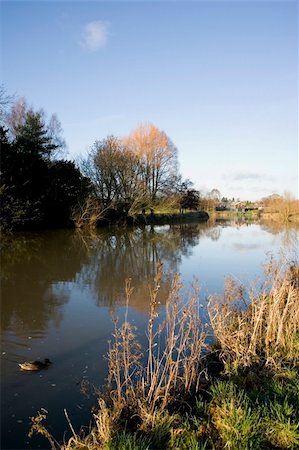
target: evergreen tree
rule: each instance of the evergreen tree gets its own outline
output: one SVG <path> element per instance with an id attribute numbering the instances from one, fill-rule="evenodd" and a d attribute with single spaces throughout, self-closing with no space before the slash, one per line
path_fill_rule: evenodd
<path id="1" fill-rule="evenodd" d="M 53 141 L 53 139 L 46 126 L 42 113 L 30 110 L 26 113 L 24 123 L 20 123 L 16 128 L 15 132 L 16 134 L 15 141 L 19 152 L 25 152 L 33 158 L 49 159 L 51 155 L 58 147 Z"/>
<path id="2" fill-rule="evenodd" d="M 1 183 L 0 187 L 1 211 L 1 225 L 5 228 L 19 229 L 57 225 L 64 226 L 69 222 L 71 209 L 87 189 L 87 183 L 73 163 L 68 161 L 55 161 L 51 158 L 63 144 L 63 140 L 59 136 L 60 130 L 57 119 L 46 125 L 44 113 L 26 109 L 26 101 L 19 101 L 13 107 L 7 121 L 9 128 L 0 127 L 1 153 Z"/>

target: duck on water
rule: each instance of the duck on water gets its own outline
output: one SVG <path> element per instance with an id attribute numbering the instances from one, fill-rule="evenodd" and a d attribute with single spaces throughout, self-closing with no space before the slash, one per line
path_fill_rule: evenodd
<path id="1" fill-rule="evenodd" d="M 47 358 L 45 358 L 44 361 L 38 361 L 40 360 L 34 361 L 27 361 L 23 363 L 18 363 L 19 367 L 23 370 L 30 371 L 37 371 L 45 369 L 47 369 L 51 363 L 51 361 Z"/>

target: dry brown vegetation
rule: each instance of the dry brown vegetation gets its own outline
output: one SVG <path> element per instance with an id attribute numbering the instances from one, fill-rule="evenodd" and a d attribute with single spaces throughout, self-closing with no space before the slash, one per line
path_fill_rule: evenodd
<path id="1" fill-rule="evenodd" d="M 146 333 L 147 342 L 144 350 L 138 341 L 137 330 L 128 321 L 128 309 L 123 323 L 119 326 L 116 318 L 113 337 L 108 354 L 109 376 L 106 392 L 99 396 L 97 411 L 93 414 L 94 426 L 86 437 L 76 435 L 67 416 L 73 435 L 67 443 L 58 448 L 65 449 L 133 449 L 218 449 L 227 448 L 232 450 L 245 449 L 276 448 L 279 441 L 280 448 L 295 449 L 299 441 L 298 363 L 299 357 L 299 266 L 294 263 L 284 266 L 271 262 L 266 269 L 266 280 L 260 289 L 252 289 L 246 294 L 244 288 L 230 279 L 226 280 L 223 298 L 211 297 L 208 307 L 212 331 L 217 341 L 217 351 L 206 353 L 207 331 L 200 319 L 197 290 L 188 301 L 182 302 L 180 295 L 181 283 L 178 274 L 174 277 L 166 304 L 165 313 L 159 310 L 158 298 L 163 268 L 159 265 L 153 284 L 149 287 L 150 309 Z M 33 430 L 39 432 L 49 439 L 52 449 L 55 441 L 47 432 L 38 416 L 33 421 Z M 209 374 L 209 363 L 219 359 L 224 368 L 223 373 Z M 129 305 L 133 290 L 129 280 L 126 285 L 126 298 Z M 251 388 L 244 391 L 247 381 Z"/>
<path id="2" fill-rule="evenodd" d="M 108 388 L 113 410 L 118 412 L 119 417 L 123 411 L 133 411 L 140 418 L 143 427 L 151 427 L 155 420 L 155 412 L 158 407 L 164 410 L 176 397 L 190 392 L 197 388 L 202 352 L 205 346 L 206 334 L 200 319 L 197 302 L 197 296 L 193 295 L 187 304 L 183 303 L 179 295 L 181 284 L 179 276 L 175 275 L 166 304 L 166 311 L 165 318 L 161 321 L 157 322 L 159 307 L 157 299 L 162 275 L 161 265 L 157 272 L 153 285 L 150 289 L 150 310 L 147 331 L 147 337 L 146 354 L 142 353 L 141 348 L 136 338 L 135 331 L 131 324 L 126 319 L 119 329 L 115 323 L 114 341 L 110 348 L 108 356 L 109 370 Z M 126 287 L 128 305 L 132 292 L 130 284 Z"/>
<path id="3" fill-rule="evenodd" d="M 274 195 L 262 200 L 264 207 L 262 213 L 262 218 L 279 221 L 286 222 L 292 221 L 299 222 L 299 200 L 295 199 L 290 193 L 286 193 L 282 196 Z"/>
<path id="4" fill-rule="evenodd" d="M 244 292 L 241 286 L 235 284 L 232 279 L 227 280 L 223 300 L 217 297 L 211 298 L 209 305 L 209 314 L 214 334 L 220 345 L 222 358 L 227 364 L 231 364 L 236 368 L 240 366 L 249 366 L 254 363 L 261 363 L 279 366 L 287 360 L 299 358 L 299 341 L 298 337 L 299 329 L 299 267 L 291 264 L 285 272 L 279 264 L 272 263 L 267 266 L 267 277 L 261 290 L 257 293 L 253 288 L 249 293 L 249 298 L 245 300 Z"/>
<path id="5" fill-rule="evenodd" d="M 88 197 L 82 201 L 84 202 L 79 202 L 72 210 L 71 215 L 71 219 L 73 223 L 76 228 L 84 228 L 95 229 L 97 226 L 99 221 L 105 217 L 105 214 L 108 208 L 104 208 L 98 200 L 92 197 Z"/>

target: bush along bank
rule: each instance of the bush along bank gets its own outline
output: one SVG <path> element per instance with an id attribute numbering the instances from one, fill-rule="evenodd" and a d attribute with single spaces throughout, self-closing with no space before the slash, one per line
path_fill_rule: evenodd
<path id="1" fill-rule="evenodd" d="M 32 432 L 42 433 L 49 441 L 52 448 L 71 449 L 143 450 L 148 449 L 293 449 L 299 449 L 299 265 L 287 264 L 282 268 L 281 264 L 269 264 L 266 279 L 262 289 L 246 291 L 231 279 L 226 280 L 223 297 L 210 297 L 208 307 L 211 328 L 202 324 L 197 290 L 193 292 L 188 301 L 183 302 L 180 296 L 181 283 L 178 275 L 174 277 L 166 305 L 165 320 L 159 320 L 158 296 L 163 269 L 159 266 L 150 291 L 150 309 L 147 328 L 147 349 L 143 352 L 137 338 L 135 328 L 126 317 L 122 324 L 115 324 L 114 339 L 110 346 L 108 356 L 109 374 L 106 389 L 99 398 L 97 410 L 93 415 L 93 426 L 89 434 L 84 436 L 74 433 L 67 443 L 60 444 L 49 434 L 43 424 L 43 414 L 32 418 Z M 129 305 L 132 288 L 128 282 L 126 286 L 127 305 Z M 215 341 L 212 346 L 207 343 L 211 340 L 211 332 Z"/>

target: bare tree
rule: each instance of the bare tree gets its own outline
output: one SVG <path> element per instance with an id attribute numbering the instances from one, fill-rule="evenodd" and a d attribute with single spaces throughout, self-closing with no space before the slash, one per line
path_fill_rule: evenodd
<path id="1" fill-rule="evenodd" d="M 49 120 L 47 128 L 48 128 L 48 134 L 52 141 L 56 146 L 57 147 L 57 151 L 53 154 L 52 155 L 53 158 L 61 157 L 63 153 L 63 155 L 65 155 L 66 147 L 66 143 L 63 137 L 62 136 L 63 131 L 62 128 L 61 123 L 56 113 L 55 113 L 53 114 L 52 114 Z"/>
<path id="2" fill-rule="evenodd" d="M 216 207 L 219 203 L 221 198 L 221 194 L 219 190 L 214 188 L 209 192 L 207 193 L 206 197 L 208 209 L 212 209 Z"/>
<path id="3" fill-rule="evenodd" d="M 115 209 L 122 215 L 134 214 L 144 209 L 152 207 L 156 200 L 162 196 L 169 196 L 174 193 L 178 183 L 177 168 L 177 150 L 165 133 L 159 131 L 153 124 L 139 127 L 126 138 L 120 139 L 114 136 L 110 136 L 100 141 L 96 141 L 92 148 L 88 158 L 82 165 L 83 172 L 92 180 L 95 190 L 95 194 L 105 209 L 109 205 Z"/>
<path id="4" fill-rule="evenodd" d="M 116 208 L 127 214 L 138 208 L 145 199 L 141 188 L 140 173 L 141 173 L 140 164 L 137 155 L 125 147 L 124 143 L 119 139 L 114 136 L 109 136 L 101 141 L 96 141 L 88 158 L 82 165 L 83 171 L 93 182 L 95 189 L 95 193 L 105 209 L 109 206 Z"/>
<path id="5" fill-rule="evenodd" d="M 176 181 L 177 169 L 177 149 L 166 134 L 150 123 L 145 125 L 141 125 L 130 134 L 124 141 L 129 150 L 135 154 L 138 158 L 140 166 L 140 177 L 141 185 L 144 195 L 148 196 L 153 203 L 156 200 L 159 194 L 163 194 Z"/>
<path id="6" fill-rule="evenodd" d="M 4 86 L 5 85 L 0 85 L 0 122 L 1 126 L 5 125 L 5 120 L 8 113 L 8 109 L 13 100 L 13 96 L 7 94 L 5 89 Z"/>
<path id="7" fill-rule="evenodd" d="M 118 138 L 114 136 L 108 136 L 107 138 L 101 141 L 96 141 L 87 160 L 83 165 L 83 171 L 92 181 L 94 185 L 97 197 L 100 199 L 104 207 L 113 203 L 113 201 L 117 199 L 119 190 L 117 180 L 117 163 L 122 146 Z"/>
<path id="8" fill-rule="evenodd" d="M 262 200 L 263 204 L 270 208 L 271 212 L 278 214 L 279 219 L 287 223 L 292 217 L 299 215 L 299 201 L 294 198 L 290 192 L 284 192 L 283 196 L 277 194 L 273 194 L 267 197 Z"/>
<path id="9" fill-rule="evenodd" d="M 28 106 L 25 98 L 21 97 L 13 104 L 10 110 L 7 115 L 6 120 L 8 126 L 12 135 L 15 136 L 17 133 L 18 128 L 22 125 L 24 125 L 26 118 L 26 114 L 28 111 Z"/>
<path id="10" fill-rule="evenodd" d="M 76 228 L 95 228 L 100 220 L 104 218 L 107 208 L 105 209 L 98 200 L 91 196 L 89 196 L 82 201 L 77 204 L 72 210 L 71 214 L 71 218 Z"/>

